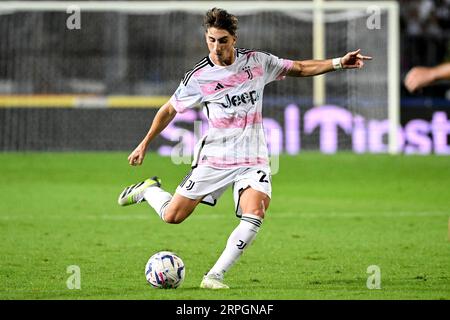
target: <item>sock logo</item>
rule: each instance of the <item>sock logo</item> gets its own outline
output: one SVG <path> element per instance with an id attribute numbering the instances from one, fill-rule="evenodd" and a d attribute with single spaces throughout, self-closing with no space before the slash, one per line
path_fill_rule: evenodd
<path id="1" fill-rule="evenodd" d="M 242 250 L 243 249 L 244 249 L 247 244 L 248 243 L 243 242 L 245 241 L 239 240 L 239 244 L 237 244 L 237 248 Z"/>

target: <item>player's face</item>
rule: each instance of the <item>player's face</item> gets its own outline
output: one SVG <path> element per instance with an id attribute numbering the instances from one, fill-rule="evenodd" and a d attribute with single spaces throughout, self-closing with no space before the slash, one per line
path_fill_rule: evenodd
<path id="1" fill-rule="evenodd" d="M 231 65 L 234 61 L 234 46 L 236 42 L 236 37 L 231 35 L 228 31 L 223 29 L 218 29 L 213 27 L 208 29 L 205 35 L 206 36 L 206 40 L 211 57 L 213 60 L 213 62 L 219 65 Z"/>

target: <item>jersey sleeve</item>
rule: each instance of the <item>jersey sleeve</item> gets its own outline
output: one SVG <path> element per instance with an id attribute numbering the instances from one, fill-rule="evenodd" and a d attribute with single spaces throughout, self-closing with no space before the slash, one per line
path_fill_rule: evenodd
<path id="1" fill-rule="evenodd" d="M 288 59 L 283 59 L 271 54 L 267 53 L 260 53 L 261 57 L 265 70 L 264 76 L 266 84 L 272 82 L 276 80 L 282 80 L 286 77 L 286 73 L 291 69 L 293 65 L 293 61 Z"/>
<path id="2" fill-rule="evenodd" d="M 187 109 L 191 109 L 197 106 L 202 103 L 203 96 L 202 96 L 200 88 L 196 79 L 192 77 L 188 82 L 182 81 L 172 96 L 169 101 L 178 113 L 184 113 Z"/>

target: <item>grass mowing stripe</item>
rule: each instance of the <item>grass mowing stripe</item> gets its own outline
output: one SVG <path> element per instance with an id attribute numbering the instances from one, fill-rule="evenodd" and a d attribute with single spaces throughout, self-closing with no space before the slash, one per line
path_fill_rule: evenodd
<path id="1" fill-rule="evenodd" d="M 124 187 L 154 175 L 162 175 L 164 189 L 172 192 L 190 170 L 189 165 L 174 166 L 169 159 L 149 153 L 142 167 L 130 167 L 126 161 L 127 153 L 0 153 L 0 174 L 4 183 L 0 183 L 0 193 L 8 196 L 0 202 L 0 248 L 3 257 L 0 263 L 0 299 L 339 299 L 450 299 L 450 243 L 447 238 L 450 201 L 447 190 L 450 186 L 450 157 L 365 155 L 339 154 L 334 156 L 306 153 L 294 157 L 282 156 L 280 160 L 280 172 L 273 176 L 273 197 L 264 223 L 255 241 L 225 277 L 232 289 L 226 292 L 210 292 L 198 288 L 202 276 L 214 263 L 220 254 L 230 233 L 239 222 L 235 217 L 231 192 L 227 191 L 215 207 L 201 206 L 181 225 L 164 224 L 146 203 L 124 208 L 117 205 L 117 197 Z M 153 290 L 145 281 L 144 266 L 150 255 L 165 248 L 179 253 L 186 265 L 186 281 L 178 290 Z M 81 290 L 69 290 L 66 286 L 68 265 L 79 265 L 81 272 Z M 369 265 L 379 265 L 381 272 L 381 290 L 369 290 L 366 286 Z M 33 267 L 31 278 L 29 265 Z"/>
<path id="2" fill-rule="evenodd" d="M 309 213 L 287 212 L 280 213 L 275 213 L 265 218 L 268 219 L 278 219 L 297 218 L 316 219 L 331 218 L 346 219 L 367 217 L 367 213 L 357 213 L 353 212 L 347 213 L 343 212 L 335 213 Z M 66 217 L 68 216 L 49 216 L 45 219 L 56 220 L 109 220 L 113 221 L 136 220 L 148 220 L 150 215 L 154 215 L 150 209 L 148 215 L 124 215 L 120 216 L 106 215 L 85 215 Z M 408 217 L 448 217 L 450 213 L 448 212 L 377 212 L 375 217 L 391 218 Z M 9 216 L 4 215 L 0 216 L 0 220 L 10 221 L 11 220 L 42 220 L 42 217 L 31 215 Z M 189 217 L 190 220 L 200 220 L 221 219 L 225 219 L 224 215 L 214 214 L 194 215 Z"/>

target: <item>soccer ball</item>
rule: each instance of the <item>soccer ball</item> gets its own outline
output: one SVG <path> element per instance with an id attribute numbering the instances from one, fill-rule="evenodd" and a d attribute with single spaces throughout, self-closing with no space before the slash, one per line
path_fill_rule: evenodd
<path id="1" fill-rule="evenodd" d="M 173 252 L 165 251 L 161 251 L 151 256 L 148 261 L 145 267 L 145 274 L 147 281 L 152 287 L 165 289 L 172 288 L 176 288 L 180 286 L 184 280 L 185 274 L 185 267 L 182 259 Z"/>

